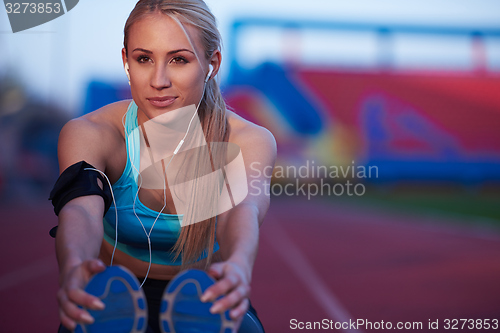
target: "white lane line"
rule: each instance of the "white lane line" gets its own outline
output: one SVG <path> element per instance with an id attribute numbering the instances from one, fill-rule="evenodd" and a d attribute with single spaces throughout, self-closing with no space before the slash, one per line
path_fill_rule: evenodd
<path id="1" fill-rule="evenodd" d="M 356 320 L 349 314 L 316 271 L 309 261 L 287 234 L 284 228 L 279 225 L 276 220 L 267 218 L 266 221 L 267 226 L 261 234 L 265 236 L 268 242 L 275 250 L 303 284 L 309 291 L 320 306 L 326 312 L 330 319 L 339 322 L 348 322 Z M 343 329 L 344 332 L 362 332 L 361 329 Z"/>
<path id="2" fill-rule="evenodd" d="M 4 291 L 16 286 L 27 282 L 33 279 L 38 278 L 46 274 L 52 273 L 53 271 L 57 270 L 57 263 L 54 255 L 46 257 L 27 265 L 23 266 L 23 267 L 0 276 L 0 292 Z"/>

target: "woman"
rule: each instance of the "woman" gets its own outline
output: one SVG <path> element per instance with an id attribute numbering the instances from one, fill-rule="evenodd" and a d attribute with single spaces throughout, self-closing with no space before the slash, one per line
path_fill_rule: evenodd
<path id="1" fill-rule="evenodd" d="M 60 272 L 60 288 L 57 294 L 61 324 L 70 331 L 79 323 L 91 323 L 94 319 L 78 305 L 95 310 L 102 309 L 103 305 L 98 298 L 84 292 L 85 285 L 93 275 L 104 270 L 108 264 L 125 266 L 143 282 L 148 303 L 150 328 L 158 332 L 158 311 L 161 292 L 167 282 L 183 269 L 193 266 L 205 268 L 218 281 L 203 294 L 202 301 L 213 301 L 220 296 L 211 309 L 215 314 L 229 310 L 232 318 L 239 321 L 249 309 L 249 295 L 252 270 L 258 247 L 258 231 L 269 205 L 269 180 L 263 170 L 274 166 L 276 151 L 275 139 L 269 131 L 247 121 L 227 109 L 215 78 L 221 66 L 220 37 L 213 17 L 203 0 L 140 0 L 126 22 L 122 58 L 130 83 L 133 100 L 114 103 L 66 123 L 60 134 L 58 151 L 60 170 L 71 170 L 76 173 L 104 173 L 113 187 L 117 208 L 105 199 L 106 180 L 100 176 L 95 191 L 85 191 L 66 202 L 57 202 L 59 225 L 56 240 L 56 250 Z M 192 152 L 192 146 L 185 147 L 177 140 L 171 140 L 169 144 L 180 152 L 177 156 L 154 161 L 161 172 L 161 186 L 142 186 L 147 182 L 142 175 L 147 173 L 142 167 L 153 149 L 147 126 L 164 115 L 181 114 L 190 107 L 194 112 L 184 136 L 196 127 L 192 121 L 197 118 L 207 143 L 226 143 L 240 148 L 248 184 L 255 190 L 233 204 L 234 208 L 191 221 L 176 229 L 171 218 L 180 212 L 172 194 L 173 183 L 165 171 L 172 167 L 177 171 L 186 169 L 181 167 L 188 155 L 181 156 L 180 150 Z M 211 170 L 215 171 L 227 163 L 228 146 L 219 149 L 209 144 Z M 123 237 L 120 226 L 124 223 L 134 232 Z M 149 242 L 152 260 L 147 260 L 148 245 L 133 246 L 144 241 Z M 131 132 L 143 134 L 138 141 L 133 142 Z M 140 155 L 140 164 L 134 164 L 135 154 Z M 133 209 L 125 207 L 124 201 L 132 203 Z M 164 238 L 155 235 L 155 231 L 161 231 Z M 114 230 L 116 216 L 119 226 Z M 220 192 L 228 185 L 216 189 Z M 147 221 L 152 223 L 144 228 Z"/>

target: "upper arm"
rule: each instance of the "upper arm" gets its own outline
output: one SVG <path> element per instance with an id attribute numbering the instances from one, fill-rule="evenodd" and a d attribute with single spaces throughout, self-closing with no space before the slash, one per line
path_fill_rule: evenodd
<path id="1" fill-rule="evenodd" d="M 258 127 L 250 132 L 245 140 L 241 140 L 240 145 L 243 156 L 247 178 L 248 194 L 243 202 L 252 204 L 265 214 L 269 205 L 270 199 L 270 185 L 276 158 L 277 150 L 275 138 L 270 131 L 262 127 Z"/>
<path id="2" fill-rule="evenodd" d="M 270 202 L 270 185 L 277 153 L 276 140 L 270 131 L 262 127 L 258 126 L 252 124 L 236 135 L 233 142 L 239 146 L 243 159 L 246 177 L 246 184 L 230 184 L 230 188 L 245 186 L 248 192 L 245 198 L 240 202 L 235 202 L 236 206 L 241 205 L 248 205 L 256 210 L 259 224 L 261 223 L 268 209 Z M 221 216 L 221 220 L 229 219 L 232 209 Z"/>
<path id="3" fill-rule="evenodd" d="M 105 142 L 103 137 L 104 133 L 98 124 L 87 119 L 83 118 L 78 118 L 70 121 L 64 126 L 59 135 L 58 150 L 59 167 L 61 173 L 70 166 L 78 162 L 83 160 L 104 172 L 105 166 L 105 152 L 102 143 Z"/>
<path id="4" fill-rule="evenodd" d="M 106 165 L 105 157 L 106 155 L 106 146 L 102 143 L 107 141 L 104 132 L 100 126 L 94 122 L 84 118 L 78 118 L 70 121 L 63 127 L 59 136 L 58 149 L 58 154 L 60 173 L 72 165 L 83 160 L 95 167 L 95 168 L 104 172 Z M 60 223 L 71 218 L 72 214 L 67 212 L 85 212 L 88 222 L 93 221 L 96 223 L 101 222 L 104 211 L 104 202 L 101 196 L 95 195 L 89 195 L 75 198 L 67 203 L 62 209 L 59 218 Z"/>

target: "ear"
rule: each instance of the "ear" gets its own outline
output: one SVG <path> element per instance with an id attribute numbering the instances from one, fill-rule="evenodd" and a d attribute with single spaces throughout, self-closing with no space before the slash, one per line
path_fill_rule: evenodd
<path id="1" fill-rule="evenodd" d="M 122 48 L 122 58 L 123 66 L 126 66 L 124 65 L 128 62 L 128 58 L 127 57 L 125 48 Z"/>
<path id="2" fill-rule="evenodd" d="M 213 53 L 209 63 L 213 66 L 213 70 L 211 76 L 211 78 L 213 78 L 217 75 L 221 65 L 222 57 L 221 53 L 219 50 L 215 50 Z"/>
<path id="3" fill-rule="evenodd" d="M 129 70 L 128 58 L 126 57 L 126 53 L 125 49 L 122 49 L 122 58 L 124 66 L 124 68 L 126 75 L 127 76 L 129 85 L 131 85 L 130 71 Z"/>

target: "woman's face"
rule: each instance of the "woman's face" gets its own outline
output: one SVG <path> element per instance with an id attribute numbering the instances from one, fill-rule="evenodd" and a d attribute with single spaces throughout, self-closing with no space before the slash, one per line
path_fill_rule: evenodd
<path id="1" fill-rule="evenodd" d="M 123 49 L 122 54 L 124 63 L 128 61 L 132 96 L 140 111 L 149 119 L 169 111 L 193 104 L 197 106 L 202 95 L 205 78 L 209 70 L 208 66 L 210 62 L 205 57 L 196 28 L 188 24 L 183 24 L 196 50 L 194 50 L 185 33 L 178 23 L 168 16 L 161 13 L 154 13 L 146 16 L 133 24 L 129 29 L 128 42 L 128 58 Z M 194 51 L 198 54 L 201 66 Z M 218 65 L 213 69 L 218 69 Z"/>

